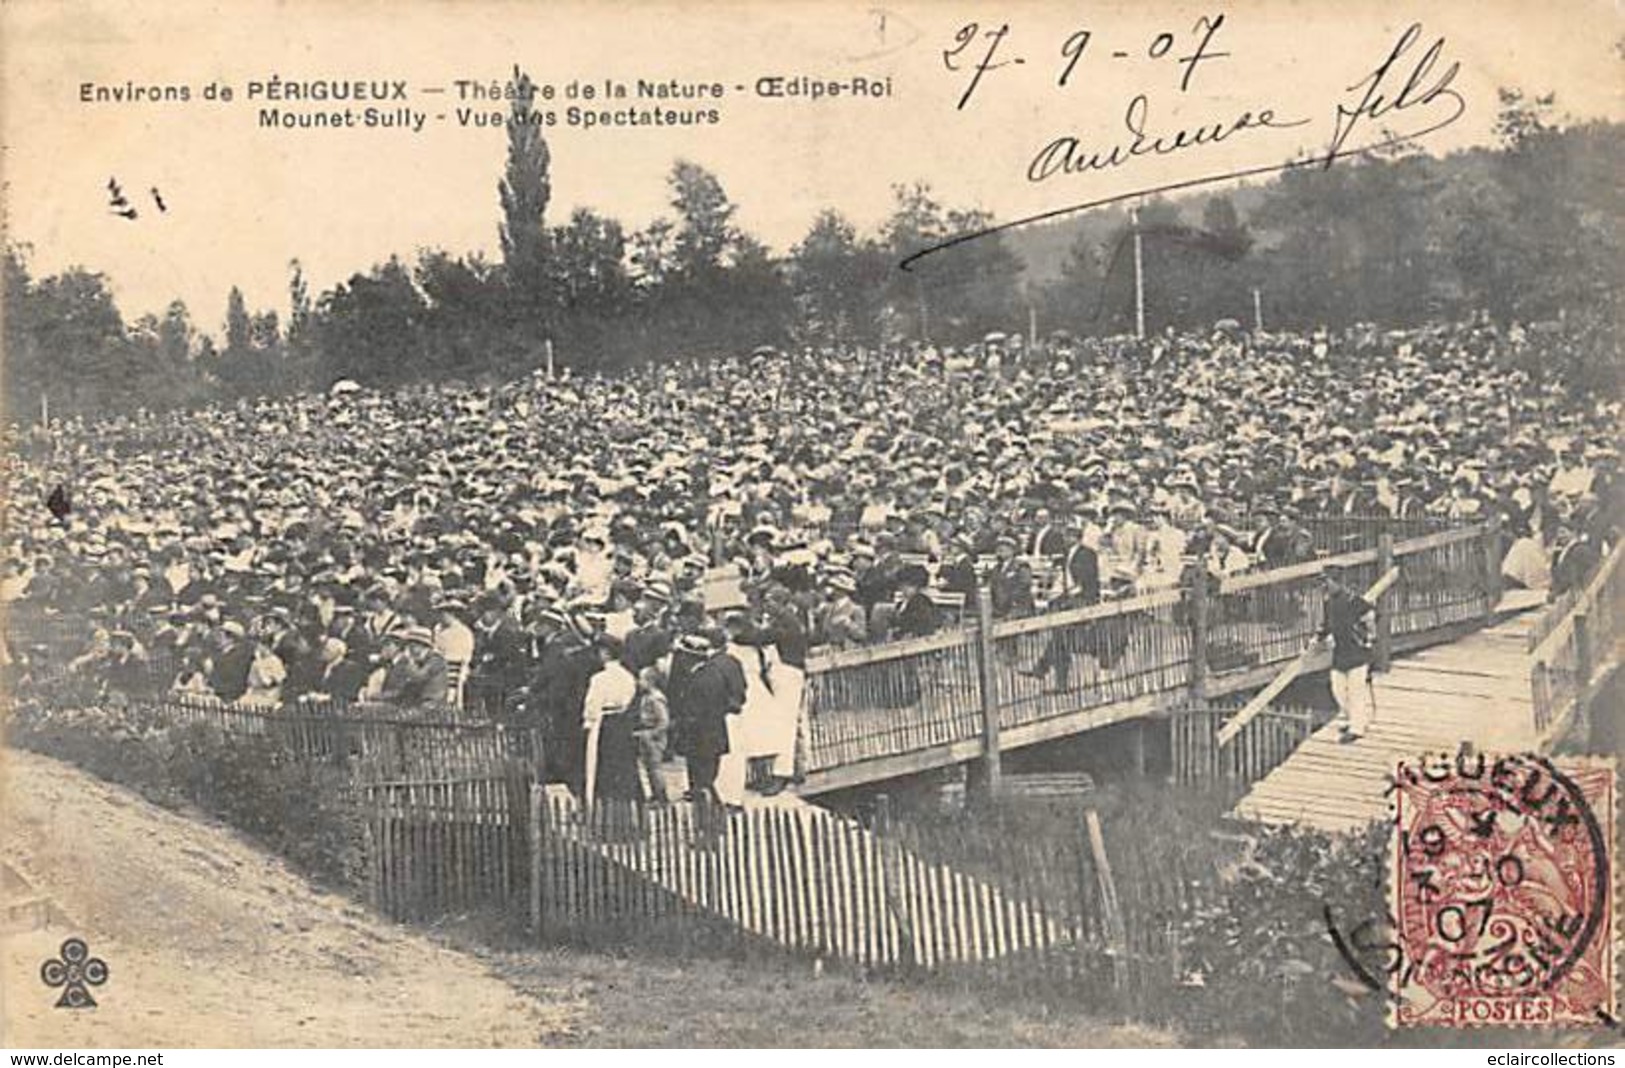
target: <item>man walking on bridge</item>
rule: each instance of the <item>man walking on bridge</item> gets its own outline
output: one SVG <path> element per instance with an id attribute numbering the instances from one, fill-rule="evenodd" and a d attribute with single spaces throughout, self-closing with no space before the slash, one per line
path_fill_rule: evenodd
<path id="1" fill-rule="evenodd" d="M 1375 607 L 1345 583 L 1344 568 L 1328 564 L 1323 572 L 1326 583 L 1325 613 L 1319 637 L 1332 639 L 1331 688 L 1343 723 L 1339 741 L 1354 742 L 1365 734 L 1376 715 L 1368 670 L 1371 659 L 1371 636 L 1366 620 Z"/>

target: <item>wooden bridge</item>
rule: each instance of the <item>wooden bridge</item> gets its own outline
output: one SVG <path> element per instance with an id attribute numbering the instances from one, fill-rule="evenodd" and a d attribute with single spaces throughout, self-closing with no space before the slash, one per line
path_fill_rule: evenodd
<path id="1" fill-rule="evenodd" d="M 1375 634 L 1379 660 L 1457 641 L 1494 623 L 1501 598 L 1499 533 L 1492 525 L 1476 525 L 1398 541 L 1383 533 L 1375 546 L 1290 567 L 1029 618 L 995 622 L 985 598 L 971 628 L 890 645 L 824 654 L 809 663 L 805 796 L 857 786 L 977 760 L 996 786 L 999 753 L 1125 721 L 1166 719 L 1259 690 L 1302 654 L 1321 626 L 1324 599 L 1323 568 L 1333 563 L 1346 567 L 1350 584 L 1363 589 L 1394 568 L 1398 578 L 1380 603 Z M 1327 670 L 1331 654 L 1319 649 L 1301 664 L 1304 674 Z"/>
<path id="2" fill-rule="evenodd" d="M 1305 825 L 1336 832 L 1355 830 L 1388 815 L 1387 787 L 1399 762 L 1455 757 L 1462 752 L 1494 755 L 1548 750 L 1577 717 L 1581 717 L 1621 660 L 1620 606 L 1625 593 L 1624 547 L 1617 548 L 1581 595 L 1561 602 L 1543 614 L 1514 601 L 1494 624 L 1456 642 L 1413 654 L 1373 680 L 1376 717 L 1370 731 L 1357 742 L 1340 743 L 1337 724 L 1327 724 L 1263 779 L 1238 804 L 1235 815 L 1260 822 Z"/>

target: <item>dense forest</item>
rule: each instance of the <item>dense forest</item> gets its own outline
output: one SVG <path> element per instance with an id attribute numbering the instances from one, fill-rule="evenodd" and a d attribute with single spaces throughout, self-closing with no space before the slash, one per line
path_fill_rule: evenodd
<path id="1" fill-rule="evenodd" d="M 500 232 L 501 262 L 432 248 L 382 263 L 314 295 L 297 260 L 289 265 L 288 315 L 250 309 L 235 286 L 225 295 L 223 331 L 176 300 L 163 315 L 124 321 L 103 276 L 80 268 L 35 278 L 26 247 L 5 249 L 4 385 L 7 415 L 31 418 L 47 390 L 53 414 L 192 404 L 327 386 L 344 377 L 379 386 L 425 379 L 509 376 L 544 365 L 550 347 L 557 365 L 591 373 L 638 361 L 787 346 L 923 340 L 962 345 L 993 329 L 1104 336 L 1133 330 L 1132 240 L 1127 212 L 1113 208 L 969 242 L 903 273 L 896 265 L 913 252 L 996 221 L 984 211 L 943 204 L 924 181 L 895 186 L 893 211 L 876 233 L 862 233 L 836 209 L 824 210 L 787 254 L 777 255 L 735 223 L 737 207 L 716 175 L 695 161 L 677 160 L 667 178 L 671 213 L 638 231 L 584 208 L 559 221 L 549 217 L 551 155 L 538 127 L 517 115 L 509 130 L 508 154 L 493 206 Z M 1146 205 L 1140 210 L 1149 329 L 1203 328 L 1224 317 L 1252 324 L 1256 301 L 1267 328 L 1336 327 L 1359 321 L 1397 327 L 1482 312 L 1506 322 L 1584 315 L 1602 325 L 1596 350 L 1576 358 L 1591 385 L 1610 384 L 1617 364 L 1617 280 L 1622 248 L 1617 177 L 1625 167 L 1625 126 L 1560 122 L 1553 101 L 1503 90 L 1497 144 L 1436 159 L 1412 146 L 1323 167 L 1292 169 L 1266 184 Z"/>

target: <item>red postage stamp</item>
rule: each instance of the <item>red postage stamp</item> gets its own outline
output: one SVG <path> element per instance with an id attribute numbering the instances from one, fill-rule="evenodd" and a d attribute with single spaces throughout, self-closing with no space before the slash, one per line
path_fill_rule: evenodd
<path id="1" fill-rule="evenodd" d="M 1389 884 L 1396 938 L 1404 963 L 1392 973 L 1390 1024 L 1397 1026 L 1609 1026 L 1616 1018 L 1612 855 L 1615 838 L 1615 770 L 1611 761 L 1550 759 L 1534 755 L 1493 758 L 1466 754 L 1400 764 L 1394 779 L 1395 818 Z"/>

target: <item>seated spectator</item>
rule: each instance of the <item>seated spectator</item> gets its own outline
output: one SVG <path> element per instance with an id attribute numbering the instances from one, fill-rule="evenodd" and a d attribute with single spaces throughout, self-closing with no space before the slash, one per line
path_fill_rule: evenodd
<path id="1" fill-rule="evenodd" d="M 410 626 L 391 633 L 384 654 L 390 659 L 383 665 L 384 675 L 377 693 L 377 701 L 405 708 L 426 708 L 446 705 L 448 691 L 448 679 L 446 663 L 433 647 L 433 635 L 426 627 Z"/>

